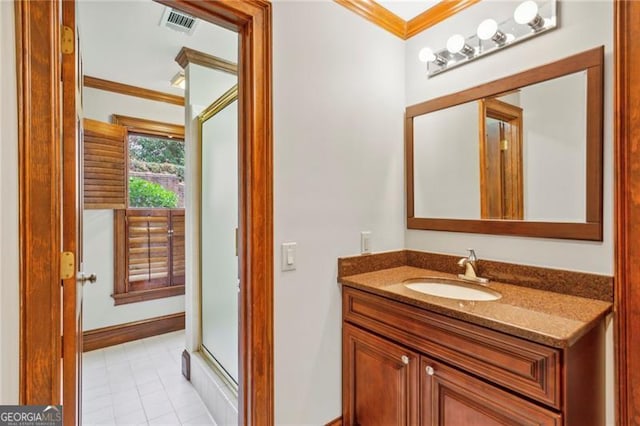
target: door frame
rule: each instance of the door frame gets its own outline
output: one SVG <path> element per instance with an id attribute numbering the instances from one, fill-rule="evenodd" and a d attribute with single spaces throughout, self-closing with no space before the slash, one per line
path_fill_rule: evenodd
<path id="1" fill-rule="evenodd" d="M 60 392 L 61 330 L 61 291 L 60 280 L 62 163 L 60 129 L 60 38 L 59 17 L 60 0 L 48 2 L 15 2 L 18 90 L 20 221 L 20 296 L 21 310 L 20 333 L 20 404 L 59 404 L 62 396 Z M 239 132 L 241 169 L 239 251 L 241 255 L 239 424 L 248 425 L 274 425 L 273 326 L 273 205 L 271 19 L 271 3 L 265 0 L 235 1 L 161 0 L 160 2 L 185 11 L 238 33 L 240 42 L 238 67 L 240 126 Z"/>
<path id="2" fill-rule="evenodd" d="M 640 415 L 640 398 L 637 391 L 640 387 L 640 310 L 640 268 L 637 261 L 640 255 L 640 199 L 637 195 L 640 190 L 640 117 L 640 42 L 640 3 L 626 0 L 614 0 L 614 51 L 615 73 L 614 90 L 615 204 L 616 235 L 615 254 L 615 320 L 616 400 L 617 424 L 623 426 L 635 424 Z"/>

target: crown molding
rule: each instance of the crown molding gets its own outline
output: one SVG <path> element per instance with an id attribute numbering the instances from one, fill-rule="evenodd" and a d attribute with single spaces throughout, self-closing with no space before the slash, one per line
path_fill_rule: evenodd
<path id="1" fill-rule="evenodd" d="M 406 28 L 407 22 L 384 7 L 373 0 L 334 0 L 334 1 L 367 20 L 382 28 L 403 39 L 406 39 Z"/>
<path id="2" fill-rule="evenodd" d="M 232 74 L 237 75 L 238 71 L 238 67 L 236 63 L 228 61 L 224 59 L 195 50 L 184 46 L 179 52 L 175 59 L 175 60 L 184 70 L 188 64 L 192 63 Z"/>
<path id="3" fill-rule="evenodd" d="M 456 14 L 481 1 L 482 0 L 448 0 L 446 1 L 442 1 L 407 22 L 405 37 L 403 38 L 408 39 L 433 26 Z"/>
<path id="4" fill-rule="evenodd" d="M 89 76 L 84 76 L 83 82 L 82 86 L 121 94 L 131 96 L 183 106 L 184 106 L 184 97 L 179 96 L 166 93 L 125 84 Z"/>
<path id="5" fill-rule="evenodd" d="M 458 13 L 463 10 L 477 3 L 482 0 L 443 0 L 438 3 L 421 14 L 407 21 L 396 15 L 378 3 L 373 0 L 333 0 L 337 3 L 373 23 L 399 37 L 406 40 Z"/>

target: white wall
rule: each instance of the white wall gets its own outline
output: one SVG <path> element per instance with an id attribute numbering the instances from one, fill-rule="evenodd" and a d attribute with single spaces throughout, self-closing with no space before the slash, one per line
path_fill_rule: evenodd
<path id="1" fill-rule="evenodd" d="M 136 303 L 114 306 L 114 300 L 111 296 L 114 286 L 114 227 L 113 210 L 85 210 L 83 222 L 84 271 L 97 274 L 98 278 L 96 283 L 84 285 L 83 329 L 88 330 L 181 312 L 185 310 L 185 296 L 177 296 Z M 83 92 L 83 109 L 84 117 L 111 123 L 111 114 L 117 114 L 177 124 L 184 124 L 184 108 L 176 105 L 119 94 L 86 87 Z"/>
<path id="2" fill-rule="evenodd" d="M 0 196 L 2 203 L 0 215 L 0 287 L 0 404 L 17 404 L 19 399 L 19 251 L 18 228 L 18 167 L 17 102 L 14 19 L 14 2 L 0 2 L 0 56 L 1 60 L 0 71 L 0 138 Z"/>
<path id="3" fill-rule="evenodd" d="M 273 2 L 274 193 L 275 305 L 275 423 L 279 425 L 321 425 L 337 417 L 341 414 L 341 291 L 336 281 L 337 257 L 360 252 L 360 231 L 369 230 L 373 233 L 372 245 L 375 252 L 403 247 L 404 209 L 403 163 L 404 51 L 402 40 L 373 25 L 333 1 Z M 297 271 L 280 272 L 280 243 L 297 241 Z"/>
<path id="4" fill-rule="evenodd" d="M 85 87 L 83 90 L 83 112 L 85 117 L 105 122 L 111 122 L 111 115 L 114 114 L 143 118 L 152 120 L 177 124 L 183 124 L 184 107 L 164 102 L 155 101 L 137 97 L 125 95 L 93 88 Z"/>
<path id="5" fill-rule="evenodd" d="M 455 31 L 466 28 L 472 33 L 478 22 L 486 17 L 480 8 L 485 2 L 464 11 L 455 16 L 409 40 L 406 46 L 406 88 L 407 104 L 412 104 L 474 86 L 536 66 L 551 62 L 600 45 L 605 45 L 604 137 L 604 242 L 593 242 L 497 236 L 444 232 L 405 230 L 405 244 L 407 248 L 436 252 L 464 255 L 466 247 L 474 247 L 480 258 L 612 275 L 614 254 L 613 233 L 613 98 L 613 3 L 603 1 L 558 1 L 560 24 L 558 29 L 442 74 L 432 79 L 426 77 L 423 64 L 417 60 L 419 50 L 426 45 L 436 49 L 445 45 L 447 37 Z M 607 425 L 613 425 L 614 392 L 613 387 L 613 345 L 612 330 L 610 325 L 607 331 Z M 517 1 L 486 2 L 491 7 L 516 7 Z"/>

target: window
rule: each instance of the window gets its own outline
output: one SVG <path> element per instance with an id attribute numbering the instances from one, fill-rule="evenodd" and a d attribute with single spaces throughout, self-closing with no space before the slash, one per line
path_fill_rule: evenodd
<path id="1" fill-rule="evenodd" d="M 128 132 L 127 139 L 128 164 L 126 178 L 128 189 L 127 208 L 115 210 L 115 280 L 113 297 L 116 305 L 184 294 L 185 273 L 184 170 L 184 127 L 135 118 L 113 115 L 113 122 L 126 128 Z"/>

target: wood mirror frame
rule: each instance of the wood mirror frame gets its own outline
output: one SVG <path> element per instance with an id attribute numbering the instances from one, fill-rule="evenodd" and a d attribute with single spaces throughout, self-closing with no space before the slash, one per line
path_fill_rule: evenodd
<path id="1" fill-rule="evenodd" d="M 497 80 L 456 93 L 407 107 L 405 115 L 405 159 L 407 218 L 407 228 L 412 229 L 522 236 L 602 241 L 603 229 L 602 221 L 603 201 L 603 91 L 604 48 L 601 46 L 555 62 L 534 68 Z M 414 118 L 428 113 L 507 92 L 516 89 L 581 71 L 586 71 L 587 78 L 586 123 L 586 222 L 553 222 L 483 219 L 459 219 L 414 217 L 414 135 L 413 122 Z"/>

